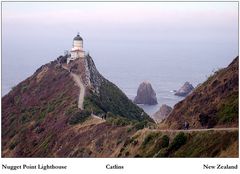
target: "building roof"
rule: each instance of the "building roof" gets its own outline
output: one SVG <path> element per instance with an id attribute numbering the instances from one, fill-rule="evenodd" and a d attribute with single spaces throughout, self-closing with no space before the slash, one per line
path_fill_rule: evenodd
<path id="1" fill-rule="evenodd" d="M 82 41 L 83 40 L 81 36 L 80 36 L 78 33 L 76 37 L 74 37 L 74 40 L 78 40 Z"/>

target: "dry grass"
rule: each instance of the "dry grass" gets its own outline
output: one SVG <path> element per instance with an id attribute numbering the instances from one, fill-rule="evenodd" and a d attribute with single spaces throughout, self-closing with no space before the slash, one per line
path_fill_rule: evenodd
<path id="1" fill-rule="evenodd" d="M 85 121 L 81 124 L 77 124 L 70 129 L 74 130 L 76 133 L 80 131 L 79 130 L 84 128 L 93 126 L 94 125 L 100 124 L 106 121 L 94 115 L 91 116 Z"/>
<path id="2" fill-rule="evenodd" d="M 238 141 L 235 141 L 234 143 L 229 146 L 226 150 L 222 151 L 221 152 L 219 156 L 220 157 L 239 157 L 238 151 L 239 147 L 238 149 L 239 144 L 238 146 Z"/>
<path id="3" fill-rule="evenodd" d="M 48 70 L 48 67 L 44 67 L 40 73 L 38 73 L 38 76 L 37 74 L 36 79 L 36 80 L 38 84 L 41 80 L 46 74 Z"/>

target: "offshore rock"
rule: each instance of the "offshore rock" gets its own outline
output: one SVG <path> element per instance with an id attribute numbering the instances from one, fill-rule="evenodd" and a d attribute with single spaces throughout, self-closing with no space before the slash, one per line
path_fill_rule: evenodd
<path id="1" fill-rule="evenodd" d="M 139 104 L 143 104 L 154 105 L 158 103 L 157 101 L 156 94 L 152 87 L 150 83 L 145 81 L 146 82 L 141 83 L 138 89 L 137 94 L 137 95 L 134 100 L 134 103 Z"/>
<path id="2" fill-rule="evenodd" d="M 153 119 L 158 123 L 165 119 L 166 117 L 167 119 L 167 116 L 171 113 L 172 109 L 171 107 L 165 104 L 163 104 L 157 112 L 153 115 Z"/>
<path id="3" fill-rule="evenodd" d="M 185 82 L 185 83 L 174 95 L 185 97 L 186 96 L 194 89 L 193 85 L 188 82 Z"/>

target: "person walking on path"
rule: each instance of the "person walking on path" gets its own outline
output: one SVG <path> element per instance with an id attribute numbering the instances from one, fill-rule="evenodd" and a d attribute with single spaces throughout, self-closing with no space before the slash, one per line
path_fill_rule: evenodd
<path id="1" fill-rule="evenodd" d="M 189 128 L 189 124 L 186 120 L 184 123 L 184 130 L 188 130 Z"/>

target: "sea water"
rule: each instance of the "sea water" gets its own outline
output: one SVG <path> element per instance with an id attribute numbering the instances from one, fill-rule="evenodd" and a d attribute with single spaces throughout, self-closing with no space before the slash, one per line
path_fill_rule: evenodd
<path id="1" fill-rule="evenodd" d="M 96 63 L 100 72 L 107 78 L 118 85 L 132 101 L 136 95 L 138 87 L 140 83 L 146 80 L 150 82 L 156 93 L 158 104 L 156 105 L 138 105 L 151 115 L 157 111 L 163 103 L 173 107 L 178 102 L 184 99 L 184 97 L 175 96 L 173 91 L 179 89 L 187 80 L 195 87 L 206 80 L 208 77 L 220 68 L 226 67 L 237 55 L 237 50 L 234 54 L 234 48 L 228 48 L 223 45 L 217 45 L 207 44 L 203 45 L 199 44 L 194 46 L 190 45 L 168 44 L 149 44 L 145 44 L 145 48 L 138 48 L 138 44 L 134 45 L 125 45 L 126 50 L 121 53 L 117 53 L 116 56 L 111 52 L 102 59 L 96 59 Z M 112 57 L 119 57 L 116 59 L 112 59 Z"/>
<path id="2" fill-rule="evenodd" d="M 185 99 L 174 95 L 173 90 L 179 89 L 188 80 L 194 87 L 203 82 L 215 71 L 220 68 L 225 67 L 237 56 L 237 46 L 221 44 L 198 44 L 194 45 L 190 44 L 163 43 L 159 42 L 147 43 L 143 42 L 143 43 L 134 42 L 128 43 L 122 43 L 106 41 L 104 44 L 97 43 L 89 44 L 90 54 L 95 62 L 97 68 L 101 74 L 114 83 L 132 100 L 136 96 L 138 87 L 140 83 L 146 80 L 150 82 L 157 95 L 158 105 L 138 105 L 141 107 L 150 115 L 156 112 L 162 104 L 166 104 L 172 107 L 179 101 Z M 16 53 L 12 52 L 10 48 L 3 45 L 2 70 L 2 97 L 11 90 L 11 88 L 35 72 L 37 68 L 46 63 L 57 58 L 64 50 L 64 45 L 56 48 L 54 47 L 46 49 L 42 52 L 38 50 L 27 52 L 23 50 L 16 50 Z"/>

